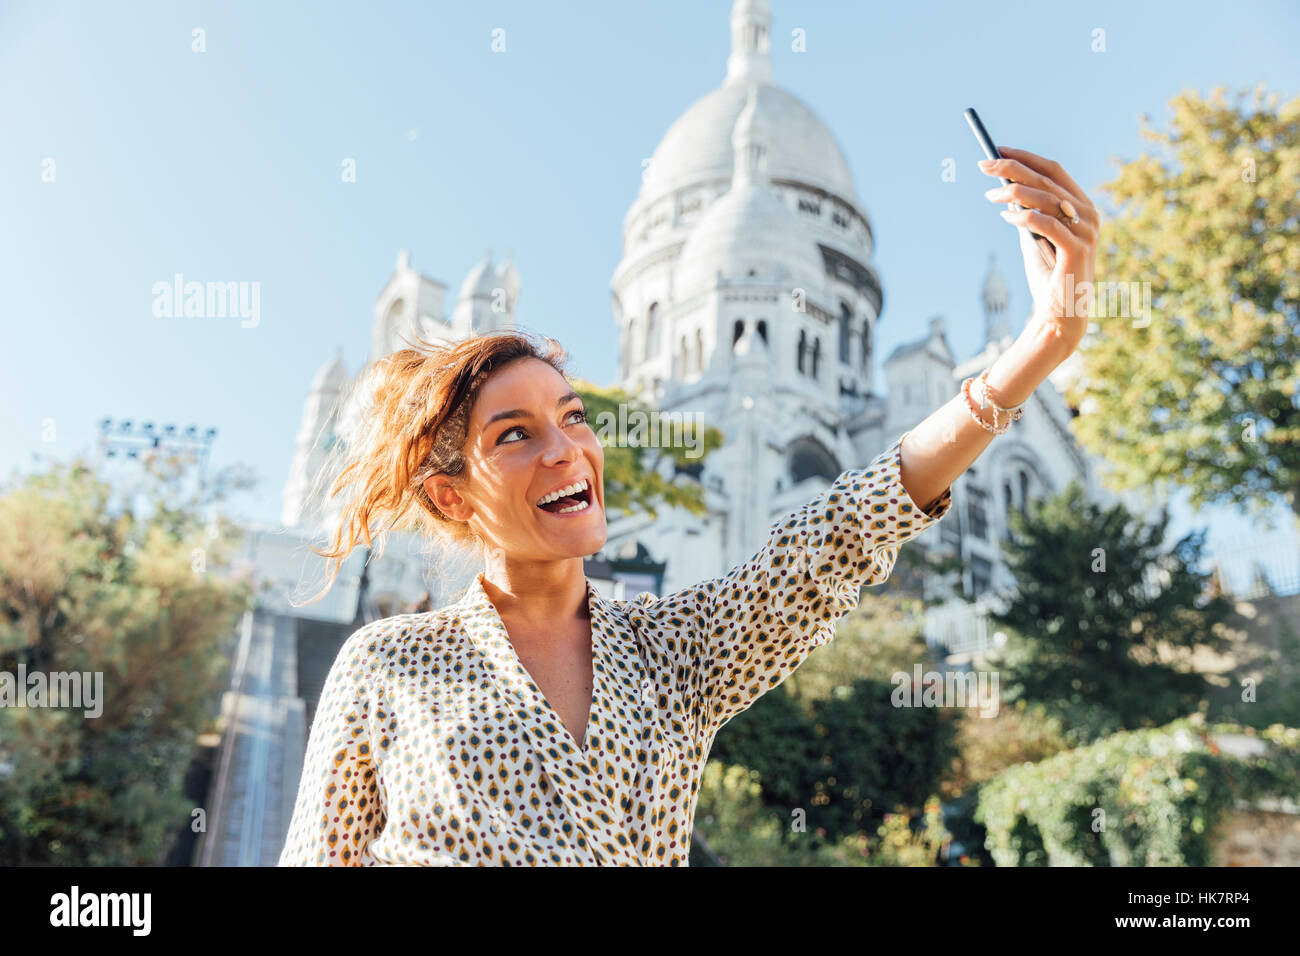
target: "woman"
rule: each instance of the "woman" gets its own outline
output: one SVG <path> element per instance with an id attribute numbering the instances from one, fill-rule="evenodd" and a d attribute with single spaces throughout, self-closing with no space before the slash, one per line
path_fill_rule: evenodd
<path id="1" fill-rule="evenodd" d="M 477 546 L 485 565 L 459 601 L 434 612 L 385 618 L 359 629 L 339 651 L 318 705 L 281 865 L 686 864 L 700 778 L 717 729 L 789 675 L 814 648 L 832 639 L 836 621 L 857 604 L 860 587 L 888 579 L 900 545 L 939 520 L 950 507 L 950 485 L 1018 415 L 1018 407 L 1079 342 L 1087 324 L 1065 290 L 1091 284 L 1099 218 L 1091 202 L 1061 167 L 1023 150 L 1003 149 L 1004 158 L 980 167 L 1013 182 L 988 198 L 1027 207 L 1002 214 L 1019 229 L 1036 311 L 1018 340 L 987 371 L 863 469 L 845 471 L 827 490 L 775 525 L 764 548 L 725 575 L 659 599 L 645 593 L 626 603 L 598 595 L 584 575 L 582 561 L 606 543 L 603 450 L 563 372 L 558 348 L 540 349 L 523 336 L 497 333 L 431 352 L 406 349 L 376 363 L 375 426 L 351 456 L 334 490 L 349 493 L 328 557 L 337 565 L 369 533 L 417 518 L 431 535 Z M 1045 266 L 1027 231 L 1046 236 L 1056 248 L 1055 265 Z"/>

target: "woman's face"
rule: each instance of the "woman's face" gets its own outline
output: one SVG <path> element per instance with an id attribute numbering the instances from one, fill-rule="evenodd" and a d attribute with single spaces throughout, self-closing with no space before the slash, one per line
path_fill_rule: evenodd
<path id="1" fill-rule="evenodd" d="M 491 375 L 480 389 L 471 412 L 464 452 L 466 467 L 458 487 L 445 476 L 432 476 L 424 485 L 432 501 L 451 519 L 468 521 L 489 548 L 513 560 L 544 561 L 593 555 L 605 545 L 606 533 L 603 491 L 603 448 L 586 420 L 583 402 L 560 373 L 542 359 L 526 358 L 514 361 Z M 552 492 L 570 490 L 574 495 L 540 505 Z"/>

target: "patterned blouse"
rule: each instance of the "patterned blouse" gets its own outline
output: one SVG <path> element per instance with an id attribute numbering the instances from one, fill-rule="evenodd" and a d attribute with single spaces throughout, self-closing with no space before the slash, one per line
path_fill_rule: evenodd
<path id="1" fill-rule="evenodd" d="M 724 724 L 779 684 L 817 647 L 833 639 L 837 620 L 858 605 L 860 586 L 883 583 L 892 572 L 899 546 L 942 518 L 951 505 L 951 487 L 923 514 L 900 484 L 900 445 L 905 434 L 865 468 L 844 471 L 830 487 L 775 524 L 764 547 L 726 574 L 661 598 L 643 592 L 630 601 L 609 599 L 587 582 L 593 649 L 593 697 L 584 742 L 576 741 L 522 665 L 478 574 L 459 601 L 431 613 L 398 615 L 369 623 L 346 640 L 327 678 L 310 733 L 296 804 L 279 866 L 431 865 L 687 865 L 700 779 L 715 735 Z"/>

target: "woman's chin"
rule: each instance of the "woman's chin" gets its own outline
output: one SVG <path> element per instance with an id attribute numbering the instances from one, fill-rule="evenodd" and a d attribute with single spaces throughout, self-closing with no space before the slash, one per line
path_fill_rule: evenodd
<path id="1" fill-rule="evenodd" d="M 580 522 L 574 522 L 572 527 L 546 528 L 546 535 L 549 542 L 566 557 L 587 556 L 597 553 L 604 547 L 607 537 L 606 524 L 602 516 L 598 519 L 594 517 Z"/>
<path id="2" fill-rule="evenodd" d="M 607 536 L 607 522 L 603 509 L 597 504 L 588 504 L 584 509 L 575 512 L 561 513 L 538 509 L 536 532 L 541 539 L 560 556 L 565 557 L 593 555 L 604 546 Z"/>

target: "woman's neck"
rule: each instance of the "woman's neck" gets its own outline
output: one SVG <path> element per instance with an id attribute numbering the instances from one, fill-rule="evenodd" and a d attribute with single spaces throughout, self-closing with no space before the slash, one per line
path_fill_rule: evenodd
<path id="1" fill-rule="evenodd" d="M 508 563 L 487 567 L 481 574 L 483 588 L 505 623 L 511 620 L 528 623 L 531 627 L 551 621 L 560 624 L 589 617 L 588 588 L 581 557 L 568 560 L 521 566 Z"/>

